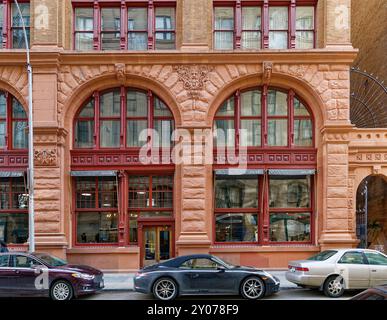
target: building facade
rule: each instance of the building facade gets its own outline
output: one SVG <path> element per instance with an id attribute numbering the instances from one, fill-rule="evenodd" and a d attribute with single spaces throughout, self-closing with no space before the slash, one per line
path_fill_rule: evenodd
<path id="1" fill-rule="evenodd" d="M 32 49 L 34 121 L 35 191 L 35 236 L 38 250 L 51 252 L 74 263 L 90 264 L 105 270 L 120 271 L 135 270 L 150 263 L 189 253 L 209 253 L 217 255 L 233 263 L 271 268 L 286 267 L 289 260 L 303 258 L 330 247 L 356 247 L 359 241 L 356 235 L 356 191 L 362 180 L 372 174 L 387 175 L 387 129 L 358 129 L 350 123 L 350 67 L 357 54 L 350 40 L 350 0 L 266 0 L 262 1 L 154 0 L 123 1 L 107 0 L 32 0 L 20 1 L 27 25 Z M 0 0 L 0 22 L 2 46 L 0 53 L 0 235 L 14 250 L 26 250 L 28 238 L 28 209 L 26 205 L 27 133 L 27 78 L 20 22 L 12 0 Z"/>

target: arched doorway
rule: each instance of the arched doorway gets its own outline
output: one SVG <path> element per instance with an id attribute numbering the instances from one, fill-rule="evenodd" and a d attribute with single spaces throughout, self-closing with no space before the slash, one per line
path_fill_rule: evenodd
<path id="1" fill-rule="evenodd" d="M 371 248 L 386 252 L 387 250 L 387 178 L 383 176 L 369 176 L 362 181 L 357 190 L 356 217 L 356 230 L 358 239 L 360 240 L 359 247 L 364 248 Z"/>

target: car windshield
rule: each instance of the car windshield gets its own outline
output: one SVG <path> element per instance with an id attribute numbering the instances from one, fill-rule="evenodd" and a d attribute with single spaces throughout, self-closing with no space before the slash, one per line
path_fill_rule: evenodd
<path id="1" fill-rule="evenodd" d="M 34 254 L 34 256 L 45 262 L 48 265 L 52 267 L 56 267 L 63 266 L 68 264 L 67 261 L 64 260 L 49 254 L 37 253 L 39 254 Z"/>
<path id="2" fill-rule="evenodd" d="M 228 268 L 235 268 L 235 266 L 219 258 L 214 256 L 213 259 L 215 261 L 223 265 Z"/>
<path id="3" fill-rule="evenodd" d="M 331 250 L 327 250 L 308 258 L 307 260 L 316 261 L 324 261 L 328 259 L 337 253 L 339 251 Z"/>

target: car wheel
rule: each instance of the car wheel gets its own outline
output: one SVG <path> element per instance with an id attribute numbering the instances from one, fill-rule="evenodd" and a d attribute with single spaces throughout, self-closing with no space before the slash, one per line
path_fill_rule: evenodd
<path id="1" fill-rule="evenodd" d="M 51 287 L 50 292 L 50 296 L 52 300 L 62 301 L 67 300 L 71 300 L 73 297 L 73 289 L 71 285 L 71 284 L 66 281 L 62 280 L 55 282 Z"/>
<path id="2" fill-rule="evenodd" d="M 342 277 L 340 276 L 331 276 L 325 281 L 324 286 L 324 294 L 329 297 L 336 298 L 337 298 L 343 295 L 344 291 L 344 282 Z"/>
<path id="3" fill-rule="evenodd" d="M 166 301 L 175 299 L 178 293 L 178 290 L 177 285 L 175 281 L 169 278 L 159 278 L 155 283 L 153 287 L 153 294 L 156 299 Z"/>
<path id="4" fill-rule="evenodd" d="M 261 278 L 257 277 L 249 277 L 242 282 L 241 289 L 241 294 L 243 298 L 248 299 L 254 300 L 259 299 L 263 297 L 265 293 L 265 284 Z"/>

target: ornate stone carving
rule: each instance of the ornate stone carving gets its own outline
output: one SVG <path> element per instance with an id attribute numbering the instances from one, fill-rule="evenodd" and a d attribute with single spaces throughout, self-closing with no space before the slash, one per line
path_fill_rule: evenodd
<path id="1" fill-rule="evenodd" d="M 125 69 L 126 68 L 125 64 L 121 63 L 117 63 L 116 65 L 115 63 L 115 70 L 117 78 L 118 81 L 123 84 L 126 82 L 126 78 Z"/>
<path id="2" fill-rule="evenodd" d="M 270 83 L 273 67 L 273 63 L 269 61 L 264 61 L 263 64 L 263 76 L 262 80 L 264 84 L 268 84 Z"/>
<path id="3" fill-rule="evenodd" d="M 45 149 L 41 150 L 35 150 L 34 153 L 34 164 L 37 166 L 56 166 L 57 164 L 57 150 L 55 149 L 48 150 Z"/>
<path id="4" fill-rule="evenodd" d="M 184 89 L 188 91 L 189 96 L 194 100 L 200 99 L 200 91 L 204 89 L 205 82 L 208 81 L 208 74 L 213 71 L 213 67 L 205 65 L 179 65 L 174 67 L 174 71 L 178 74 L 179 82 L 180 80 L 183 84 Z"/>

